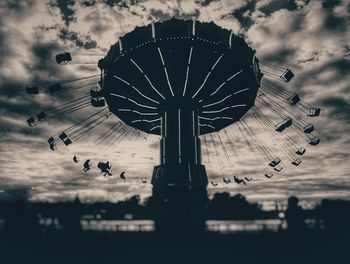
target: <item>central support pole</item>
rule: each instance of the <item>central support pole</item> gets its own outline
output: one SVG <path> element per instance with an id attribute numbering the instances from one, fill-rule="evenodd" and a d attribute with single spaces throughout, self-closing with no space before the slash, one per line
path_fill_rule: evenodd
<path id="1" fill-rule="evenodd" d="M 185 185 L 191 187 L 196 186 L 200 186 L 205 188 L 208 182 L 204 165 L 201 164 L 201 148 L 199 136 L 199 127 L 198 116 L 195 110 L 183 108 L 171 108 L 173 109 L 168 109 L 162 113 L 162 124 L 161 133 L 162 137 L 160 141 L 160 165 L 155 167 L 153 172 L 152 183 L 154 186 L 179 185 Z"/>
<path id="2" fill-rule="evenodd" d="M 155 217 L 157 230 L 192 230 L 205 228 L 205 213 L 208 200 L 206 188 L 208 183 L 205 167 L 201 163 L 201 149 L 199 135 L 200 134 L 199 127 L 198 115 L 193 106 L 193 102 L 187 101 L 182 97 L 177 97 L 174 101 L 168 102 L 162 111 L 162 115 L 160 149 L 160 165 L 154 167 L 152 179 L 153 189 L 152 201 L 156 209 Z"/>

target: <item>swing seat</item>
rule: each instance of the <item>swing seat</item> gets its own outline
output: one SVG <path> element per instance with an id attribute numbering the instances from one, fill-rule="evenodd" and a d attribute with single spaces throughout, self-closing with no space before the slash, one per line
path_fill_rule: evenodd
<path id="1" fill-rule="evenodd" d="M 306 151 L 306 148 L 304 147 L 300 147 L 295 153 L 299 155 L 303 155 Z"/>
<path id="2" fill-rule="evenodd" d="M 320 114 L 321 109 L 316 107 L 313 107 L 309 109 L 309 113 L 306 115 L 312 117 L 317 116 L 321 115 Z"/>
<path id="3" fill-rule="evenodd" d="M 289 117 L 286 118 L 282 120 L 282 121 L 275 125 L 275 131 L 280 132 L 281 132 L 286 128 L 290 126 L 291 126 L 292 122 L 292 119 Z"/>
<path id="4" fill-rule="evenodd" d="M 91 98 L 97 98 L 102 97 L 102 91 L 100 90 L 92 89 L 91 88 L 90 93 Z"/>
<path id="5" fill-rule="evenodd" d="M 36 86 L 26 86 L 25 89 L 27 94 L 38 94 L 39 92 L 39 88 Z"/>
<path id="6" fill-rule="evenodd" d="M 39 121 L 34 118 L 36 117 L 29 117 L 31 118 L 27 119 L 27 122 L 30 127 L 33 127 L 37 125 L 38 122 Z"/>
<path id="7" fill-rule="evenodd" d="M 294 73 L 289 69 L 286 69 L 280 77 L 283 81 L 287 83 L 288 82 L 294 77 Z"/>
<path id="8" fill-rule="evenodd" d="M 56 62 L 61 65 L 67 64 L 69 61 L 73 61 L 72 60 L 71 54 L 67 52 L 62 52 L 64 53 L 60 53 L 56 55 Z"/>
<path id="9" fill-rule="evenodd" d="M 296 159 L 290 163 L 296 166 L 299 166 L 302 161 L 300 161 L 302 160 L 298 158 Z"/>
<path id="10" fill-rule="evenodd" d="M 53 144 L 49 144 L 50 149 L 53 151 L 57 150 L 57 148 L 56 143 L 51 143 Z"/>
<path id="11" fill-rule="evenodd" d="M 28 119 L 27 120 L 28 125 L 31 127 L 33 127 L 39 124 L 39 122 L 43 120 L 47 117 L 45 113 L 43 112 L 40 113 L 33 117 L 31 117 Z"/>
<path id="12" fill-rule="evenodd" d="M 102 60 L 101 58 L 98 62 L 98 68 L 101 70 L 103 70 L 107 68 L 107 61 L 106 60 L 102 58 Z"/>
<path id="13" fill-rule="evenodd" d="M 227 184 L 231 182 L 231 180 L 229 179 L 223 178 L 223 181 Z"/>
<path id="14" fill-rule="evenodd" d="M 38 114 L 37 117 L 38 121 L 42 121 L 43 120 L 47 117 L 45 113 L 46 112 L 42 112 Z"/>
<path id="15" fill-rule="evenodd" d="M 273 173 L 269 172 L 267 173 L 265 173 L 264 176 L 268 178 L 271 178 L 273 175 Z"/>
<path id="16" fill-rule="evenodd" d="M 310 133 L 314 131 L 314 126 L 313 125 L 309 123 L 309 124 L 304 127 L 303 129 L 304 133 Z"/>
<path id="17" fill-rule="evenodd" d="M 59 136 L 59 137 L 67 147 L 68 145 L 72 144 L 72 142 L 70 138 L 69 138 L 65 132 L 62 132 Z"/>
<path id="18" fill-rule="evenodd" d="M 62 86 L 58 83 L 55 84 L 49 87 L 49 91 L 52 95 L 56 92 L 61 90 L 62 88 Z"/>
<path id="19" fill-rule="evenodd" d="M 57 148 L 55 141 L 53 137 L 50 137 L 48 140 L 49 146 L 52 151 L 55 151 Z"/>
<path id="20" fill-rule="evenodd" d="M 278 165 L 274 167 L 274 170 L 278 172 L 282 171 L 283 167 L 279 165 Z"/>
<path id="21" fill-rule="evenodd" d="M 310 140 L 309 144 L 315 146 L 319 144 L 320 143 L 320 139 L 316 137 L 314 137 Z"/>
<path id="22" fill-rule="evenodd" d="M 294 105 L 296 104 L 301 100 L 298 94 L 294 93 L 287 99 L 287 100 L 290 105 Z"/>
<path id="23" fill-rule="evenodd" d="M 271 161 L 268 165 L 272 167 L 274 167 L 278 165 L 281 161 L 281 159 L 277 157 L 275 159 Z"/>
<path id="24" fill-rule="evenodd" d="M 101 107 L 105 106 L 105 100 L 103 99 L 98 98 L 94 98 L 92 99 L 91 100 L 91 105 L 94 107 Z"/>

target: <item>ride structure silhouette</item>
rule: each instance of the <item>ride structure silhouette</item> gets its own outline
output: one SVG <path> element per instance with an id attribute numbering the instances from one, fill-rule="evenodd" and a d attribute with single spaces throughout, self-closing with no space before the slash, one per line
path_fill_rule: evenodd
<path id="1" fill-rule="evenodd" d="M 257 60 L 255 50 L 249 47 L 243 38 L 214 24 L 192 20 L 171 19 L 167 21 L 152 23 L 146 26 L 136 28 L 131 32 L 119 38 L 106 54 L 85 54 L 90 58 L 96 56 L 101 57 L 97 64 L 101 72 L 95 75 L 50 84 L 46 92 L 34 84 L 26 87 L 26 92 L 34 96 L 39 93 L 47 93 L 52 96 L 65 91 L 74 93 L 88 89 L 81 97 L 38 113 L 27 120 L 29 126 L 34 127 L 48 118 L 81 110 L 91 106 L 97 108 L 96 112 L 48 139 L 50 150 L 56 151 L 59 143 L 68 146 L 78 141 L 112 116 L 116 116 L 119 120 L 99 137 L 95 144 L 112 146 L 124 141 L 131 142 L 141 139 L 148 143 L 148 135 L 160 136 L 159 146 L 160 164 L 154 167 L 151 182 L 155 189 L 174 186 L 205 191 L 208 184 L 208 176 L 202 157 L 202 145 L 203 139 L 210 175 L 211 186 L 215 187 L 223 179 L 224 184 L 240 184 L 244 186 L 253 179 L 250 175 L 245 175 L 235 167 L 241 163 L 238 153 L 241 148 L 236 141 L 240 134 L 249 149 L 256 159 L 255 164 L 266 178 L 271 179 L 275 174 L 286 171 L 285 159 L 294 167 L 302 164 L 301 156 L 305 154 L 306 149 L 296 137 L 300 138 L 311 146 L 317 146 L 321 140 L 313 134 L 316 128 L 308 121 L 304 120 L 301 116 L 314 117 L 320 115 L 322 109 L 308 104 L 296 93 L 274 83 L 271 79 L 289 83 L 295 75 L 290 69 Z M 89 62 L 78 62 L 84 54 L 73 51 L 61 53 L 56 56 L 56 62 L 67 67 L 71 64 L 94 64 Z M 284 157 L 269 147 L 263 136 L 273 139 L 284 153 Z M 221 175 L 213 174 L 210 157 L 214 153 L 218 160 L 214 167 L 221 169 Z M 253 121 L 264 129 L 264 133 L 260 133 L 250 125 Z M 223 167 L 227 163 L 232 171 L 229 176 L 225 174 Z M 139 184 L 145 183 L 142 174 Z M 226 160 L 219 158 L 223 152 Z M 209 150 L 210 143 L 215 152 Z M 287 134 L 291 130 L 295 135 Z"/>
<path id="2" fill-rule="evenodd" d="M 254 50 L 249 47 L 244 40 L 231 32 L 223 29 L 212 23 L 171 19 L 171 20 L 152 24 L 144 27 L 138 28 L 122 37 L 98 63 L 102 73 L 102 88 L 99 92 L 99 96 L 105 99 L 111 112 L 116 115 L 126 124 L 149 134 L 160 135 L 160 164 L 154 168 L 152 182 L 153 186 L 172 185 L 206 186 L 208 182 L 207 175 L 201 159 L 201 144 L 199 136 L 219 131 L 237 121 L 253 106 L 262 75 Z"/>

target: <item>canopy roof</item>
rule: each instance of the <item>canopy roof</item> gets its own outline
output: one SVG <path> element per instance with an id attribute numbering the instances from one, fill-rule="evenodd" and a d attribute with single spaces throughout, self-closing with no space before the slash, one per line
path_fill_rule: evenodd
<path id="1" fill-rule="evenodd" d="M 111 47 L 106 57 L 99 62 L 99 66 L 104 72 L 103 94 L 111 111 L 127 124 L 148 133 L 160 134 L 161 115 L 167 110 L 176 108 L 195 110 L 199 117 L 200 134 L 210 133 L 221 129 L 239 120 L 254 104 L 261 77 L 258 61 L 255 57 L 255 51 L 250 48 L 243 39 L 235 35 L 231 32 L 212 23 L 172 19 L 167 21 L 140 27 L 120 38 L 118 42 Z"/>

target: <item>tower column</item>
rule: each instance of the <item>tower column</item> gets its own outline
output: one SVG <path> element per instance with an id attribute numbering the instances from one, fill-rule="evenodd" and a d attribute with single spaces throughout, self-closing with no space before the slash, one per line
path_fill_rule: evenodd
<path id="1" fill-rule="evenodd" d="M 200 140 L 198 136 L 199 133 L 198 128 L 198 117 L 194 110 L 188 110 L 176 109 L 176 110 L 164 112 L 162 116 L 162 127 L 161 150 L 161 164 L 180 164 L 184 163 L 201 164 Z"/>
<path id="2" fill-rule="evenodd" d="M 160 165 L 155 167 L 153 172 L 152 183 L 154 185 L 172 185 L 176 184 L 194 186 L 192 185 L 207 186 L 207 176 L 205 171 L 205 167 L 201 164 L 201 152 L 198 123 L 198 116 L 195 110 L 177 107 L 172 108 L 167 110 L 162 113 L 162 137 L 160 141 Z"/>
<path id="3" fill-rule="evenodd" d="M 161 161 L 160 165 L 154 167 L 152 179 L 153 189 L 153 193 L 152 200 L 157 212 L 155 216 L 157 230 L 200 230 L 205 228 L 205 214 L 207 203 L 207 195 L 206 188 L 208 181 L 204 165 L 201 164 L 201 152 L 199 135 L 198 116 L 194 109 L 183 107 L 169 107 L 162 114 L 162 127 L 160 145 L 160 157 Z"/>

